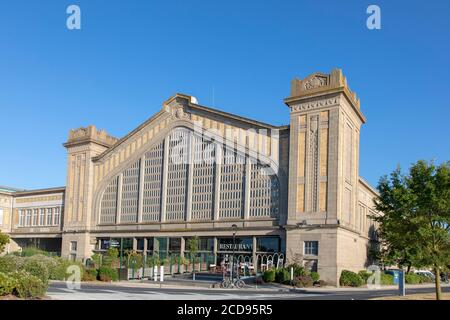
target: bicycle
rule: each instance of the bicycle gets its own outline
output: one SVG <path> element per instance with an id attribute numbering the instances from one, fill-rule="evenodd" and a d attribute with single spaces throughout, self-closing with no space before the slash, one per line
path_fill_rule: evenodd
<path id="1" fill-rule="evenodd" d="M 225 289 L 232 288 L 238 288 L 240 289 L 244 287 L 245 286 L 245 282 L 242 280 L 237 278 L 232 280 L 230 279 L 224 279 L 221 283 L 221 288 L 227 288 Z"/>

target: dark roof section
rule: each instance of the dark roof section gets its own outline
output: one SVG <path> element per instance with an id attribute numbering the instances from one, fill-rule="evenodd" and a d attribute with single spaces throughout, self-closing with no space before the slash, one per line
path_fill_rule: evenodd
<path id="1" fill-rule="evenodd" d="M 15 196 L 23 196 L 39 194 L 54 193 L 61 192 L 65 192 L 66 187 L 64 185 L 63 187 L 59 187 L 47 188 L 31 190 L 22 191 L 18 191 L 13 194 Z"/>
<path id="2" fill-rule="evenodd" d="M 25 189 L 21 189 L 5 186 L 0 186 L 0 192 L 14 193 L 15 192 L 22 191 L 26 191 Z"/>

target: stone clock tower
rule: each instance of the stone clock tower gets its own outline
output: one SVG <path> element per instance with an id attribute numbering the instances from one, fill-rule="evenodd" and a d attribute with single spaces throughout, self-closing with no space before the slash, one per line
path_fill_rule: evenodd
<path id="1" fill-rule="evenodd" d="M 315 260 L 304 251 L 305 242 L 314 241 L 320 246 L 319 254 L 320 258 L 319 273 L 325 276 L 330 273 L 329 279 L 337 277 L 330 276 L 339 270 L 338 256 L 339 236 L 339 229 L 356 230 L 356 214 L 359 180 L 358 166 L 360 127 L 366 121 L 360 109 L 360 101 L 347 85 L 346 79 L 340 69 L 335 69 L 329 74 L 315 73 L 302 80 L 294 79 L 291 84 L 291 94 L 285 101 L 290 110 L 289 196 L 287 227 L 287 247 L 293 248 L 287 254 L 291 259 L 295 256 L 308 262 L 308 258 Z"/>

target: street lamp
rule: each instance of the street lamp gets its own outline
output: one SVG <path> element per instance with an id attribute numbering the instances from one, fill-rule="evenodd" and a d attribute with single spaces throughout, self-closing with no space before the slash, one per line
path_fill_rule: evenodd
<path id="1" fill-rule="evenodd" d="M 233 224 L 231 227 L 233 231 L 233 244 L 232 257 L 231 268 L 230 277 L 231 281 L 233 280 L 233 276 L 234 262 L 235 244 L 235 236 L 238 228 L 236 224 Z"/>

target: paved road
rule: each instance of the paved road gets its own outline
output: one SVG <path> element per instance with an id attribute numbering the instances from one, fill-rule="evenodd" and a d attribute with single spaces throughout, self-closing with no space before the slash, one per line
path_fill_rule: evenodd
<path id="1" fill-rule="evenodd" d="M 68 289 L 64 283 L 51 283 L 47 294 L 54 299 L 73 300 L 220 300 L 229 299 L 238 300 L 242 299 L 267 300 L 274 300 L 278 299 L 289 300 L 293 299 L 298 300 L 363 300 L 377 297 L 397 295 L 397 291 L 392 289 L 382 290 L 322 290 L 300 290 L 292 291 L 284 290 L 280 291 L 263 289 L 228 290 L 218 289 L 187 288 L 163 288 L 140 286 L 135 286 L 100 284 L 82 284 L 81 290 L 74 290 Z M 434 292 L 433 288 L 429 287 L 427 288 L 421 288 L 407 289 L 407 294 L 418 293 Z M 444 287 L 443 292 L 450 292 L 450 287 Z"/>

